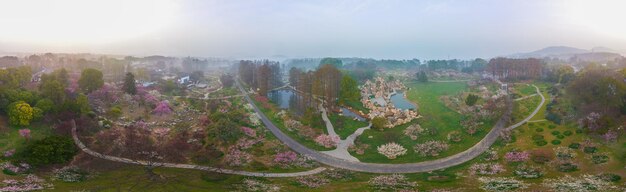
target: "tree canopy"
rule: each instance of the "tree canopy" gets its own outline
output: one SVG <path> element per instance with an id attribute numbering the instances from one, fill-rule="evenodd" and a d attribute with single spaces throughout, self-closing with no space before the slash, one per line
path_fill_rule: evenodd
<path id="1" fill-rule="evenodd" d="M 80 88 L 87 94 L 100 88 L 104 85 L 103 75 L 101 71 L 91 68 L 89 68 L 82 71 L 81 76 L 78 82 Z"/>

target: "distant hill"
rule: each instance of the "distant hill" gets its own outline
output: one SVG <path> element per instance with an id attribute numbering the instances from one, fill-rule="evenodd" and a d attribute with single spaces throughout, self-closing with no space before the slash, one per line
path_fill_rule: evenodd
<path id="1" fill-rule="evenodd" d="M 595 47 L 590 50 L 582 49 L 573 47 L 561 46 L 551 46 L 535 51 L 524 53 L 519 53 L 510 55 L 507 57 L 518 58 L 554 58 L 567 61 L 588 62 L 604 62 L 611 61 L 622 56 L 615 51 L 609 48 L 603 47 Z"/>

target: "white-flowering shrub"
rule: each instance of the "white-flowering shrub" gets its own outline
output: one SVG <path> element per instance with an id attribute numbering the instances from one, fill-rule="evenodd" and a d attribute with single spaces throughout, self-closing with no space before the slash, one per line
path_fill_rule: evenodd
<path id="1" fill-rule="evenodd" d="M 418 136 L 419 135 L 423 134 L 426 130 L 422 128 L 419 124 L 415 124 L 408 126 L 404 131 L 404 135 L 409 136 L 411 140 L 416 140 Z"/>
<path id="2" fill-rule="evenodd" d="M 239 191 L 254 192 L 276 192 L 280 191 L 280 186 L 271 184 L 267 184 L 259 180 L 253 179 L 244 179 L 241 184 L 235 186 Z"/>
<path id="3" fill-rule="evenodd" d="M 381 154 L 385 156 L 390 159 L 394 159 L 399 156 L 405 155 L 407 151 L 407 149 L 406 149 L 400 145 L 394 142 L 392 142 L 377 147 L 377 151 Z"/>
<path id="4" fill-rule="evenodd" d="M 522 181 L 511 178 L 501 177 L 490 178 L 482 177 L 478 179 L 482 183 L 481 185 L 481 189 L 488 191 L 498 192 L 515 191 L 519 189 L 523 189 L 528 187 L 528 184 L 527 184 Z"/>
<path id="5" fill-rule="evenodd" d="M 88 175 L 88 171 L 84 171 L 75 166 L 67 166 L 60 169 L 57 169 L 53 170 L 53 179 L 62 180 L 60 181 L 69 182 L 78 182 L 82 181 L 86 179 Z"/>
<path id="6" fill-rule="evenodd" d="M 617 187 L 612 185 L 612 184 L 597 177 L 590 175 L 584 175 L 577 177 L 573 177 L 566 175 L 567 176 L 556 179 L 548 179 L 544 180 L 543 185 L 557 192 L 567 192 L 574 191 L 578 192 L 599 191 L 616 191 Z"/>
<path id="7" fill-rule="evenodd" d="M 398 174 L 394 174 L 392 175 L 383 175 L 377 176 L 373 178 L 368 181 L 369 185 L 373 187 L 374 189 L 383 191 L 406 190 L 414 189 L 414 188 L 418 186 L 416 182 L 411 182 L 403 175 Z"/>
<path id="8" fill-rule="evenodd" d="M 447 143 L 440 141 L 429 141 L 420 144 L 416 144 L 414 147 L 414 151 L 420 155 L 423 156 L 437 156 L 443 151 L 447 150 L 449 146 Z"/>

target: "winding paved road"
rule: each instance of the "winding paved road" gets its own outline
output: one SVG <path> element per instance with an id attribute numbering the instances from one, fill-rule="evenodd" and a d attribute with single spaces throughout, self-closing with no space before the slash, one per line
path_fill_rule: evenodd
<path id="1" fill-rule="evenodd" d="M 245 99 L 252 105 L 255 111 L 260 117 L 265 126 L 280 140 L 289 147 L 300 154 L 305 155 L 321 163 L 334 167 L 363 172 L 380 173 L 405 173 L 426 172 L 450 167 L 464 163 L 478 156 L 488 149 L 498 138 L 501 130 L 508 129 L 512 129 L 522 124 L 536 114 L 546 100 L 535 85 L 538 94 L 542 96 L 542 101 L 535 111 L 527 118 L 517 124 L 505 128 L 506 122 L 509 118 L 512 112 L 511 98 L 507 97 L 507 107 L 506 111 L 487 135 L 479 142 L 467 150 L 451 156 L 435 160 L 416 163 L 398 164 L 384 164 L 357 162 L 340 159 L 319 152 L 306 147 L 286 135 L 269 120 L 256 105 L 252 100 L 249 95 L 245 94 Z M 242 93 L 246 93 L 237 78 L 236 83 Z"/>

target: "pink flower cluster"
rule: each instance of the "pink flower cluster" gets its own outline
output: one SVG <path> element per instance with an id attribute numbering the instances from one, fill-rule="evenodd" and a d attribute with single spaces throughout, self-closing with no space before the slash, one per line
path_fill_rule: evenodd
<path id="1" fill-rule="evenodd" d="M 316 176 L 304 176 L 302 177 L 298 177 L 296 180 L 298 183 L 309 188 L 317 188 L 319 187 L 327 184 L 331 181 L 327 179 L 322 177 Z"/>
<path id="2" fill-rule="evenodd" d="M 327 134 L 321 134 L 315 138 L 315 141 L 318 145 L 323 146 L 326 148 L 332 148 L 336 146 L 339 140 L 339 137 L 335 136 L 325 135 Z"/>
<path id="3" fill-rule="evenodd" d="M 502 165 L 493 163 L 480 163 L 478 164 L 473 164 L 470 168 L 469 170 L 471 175 L 492 175 L 506 171 Z"/>
<path id="4" fill-rule="evenodd" d="M 250 137 L 256 137 L 256 131 L 254 129 L 247 127 L 243 126 L 245 127 L 241 127 L 241 129 L 245 135 L 249 136 Z"/>
<path id="5" fill-rule="evenodd" d="M 228 152 L 224 160 L 230 166 L 241 166 L 247 164 L 252 161 L 252 155 L 249 154 L 236 148 L 231 148 Z"/>
<path id="6" fill-rule="evenodd" d="M 161 115 L 170 114 L 172 111 L 170 107 L 169 102 L 166 100 L 159 102 L 155 108 L 153 112 L 158 115 Z"/>
<path id="7" fill-rule="evenodd" d="M 25 137 L 23 138 L 29 139 L 31 136 L 31 130 L 29 129 L 19 129 L 19 132 L 20 136 Z"/>
<path id="8" fill-rule="evenodd" d="M 616 141 L 618 137 L 618 133 L 612 130 L 607 131 L 604 135 L 603 133 L 602 137 L 606 142 L 612 142 Z"/>
<path id="9" fill-rule="evenodd" d="M 27 191 L 42 190 L 46 188 L 51 188 L 52 186 L 51 184 L 43 183 L 46 181 L 36 176 L 31 174 L 31 175 L 26 176 L 26 178 L 20 181 L 18 180 L 11 179 L 7 179 L 2 181 L 3 182 L 5 186 L 0 188 L 0 191 Z"/>
<path id="10" fill-rule="evenodd" d="M 510 151 L 512 152 L 507 152 L 504 157 L 504 159 L 508 162 L 524 162 L 530 159 L 530 155 L 528 152 L 524 151 L 519 152 L 515 151 Z"/>
<path id="11" fill-rule="evenodd" d="M 20 164 L 16 166 L 11 163 L 7 162 L 3 163 L 5 164 L 0 165 L 0 169 L 1 168 L 6 171 L 8 171 L 15 174 L 22 174 L 27 172 L 31 167 L 29 164 L 23 163 Z"/>
<path id="12" fill-rule="evenodd" d="M 298 158 L 296 153 L 291 151 L 287 151 L 285 152 L 279 153 L 275 155 L 273 162 L 279 165 L 284 166 L 288 166 L 293 162 L 295 162 Z"/>
<path id="13" fill-rule="evenodd" d="M 9 157 L 13 156 L 16 150 L 14 149 L 10 149 L 12 150 L 8 150 L 4 152 L 4 157 Z"/>
<path id="14" fill-rule="evenodd" d="M 242 138 L 237 141 L 236 146 L 239 149 L 248 149 L 252 147 L 254 145 L 262 141 L 262 138 L 256 139 L 250 139 Z"/>

